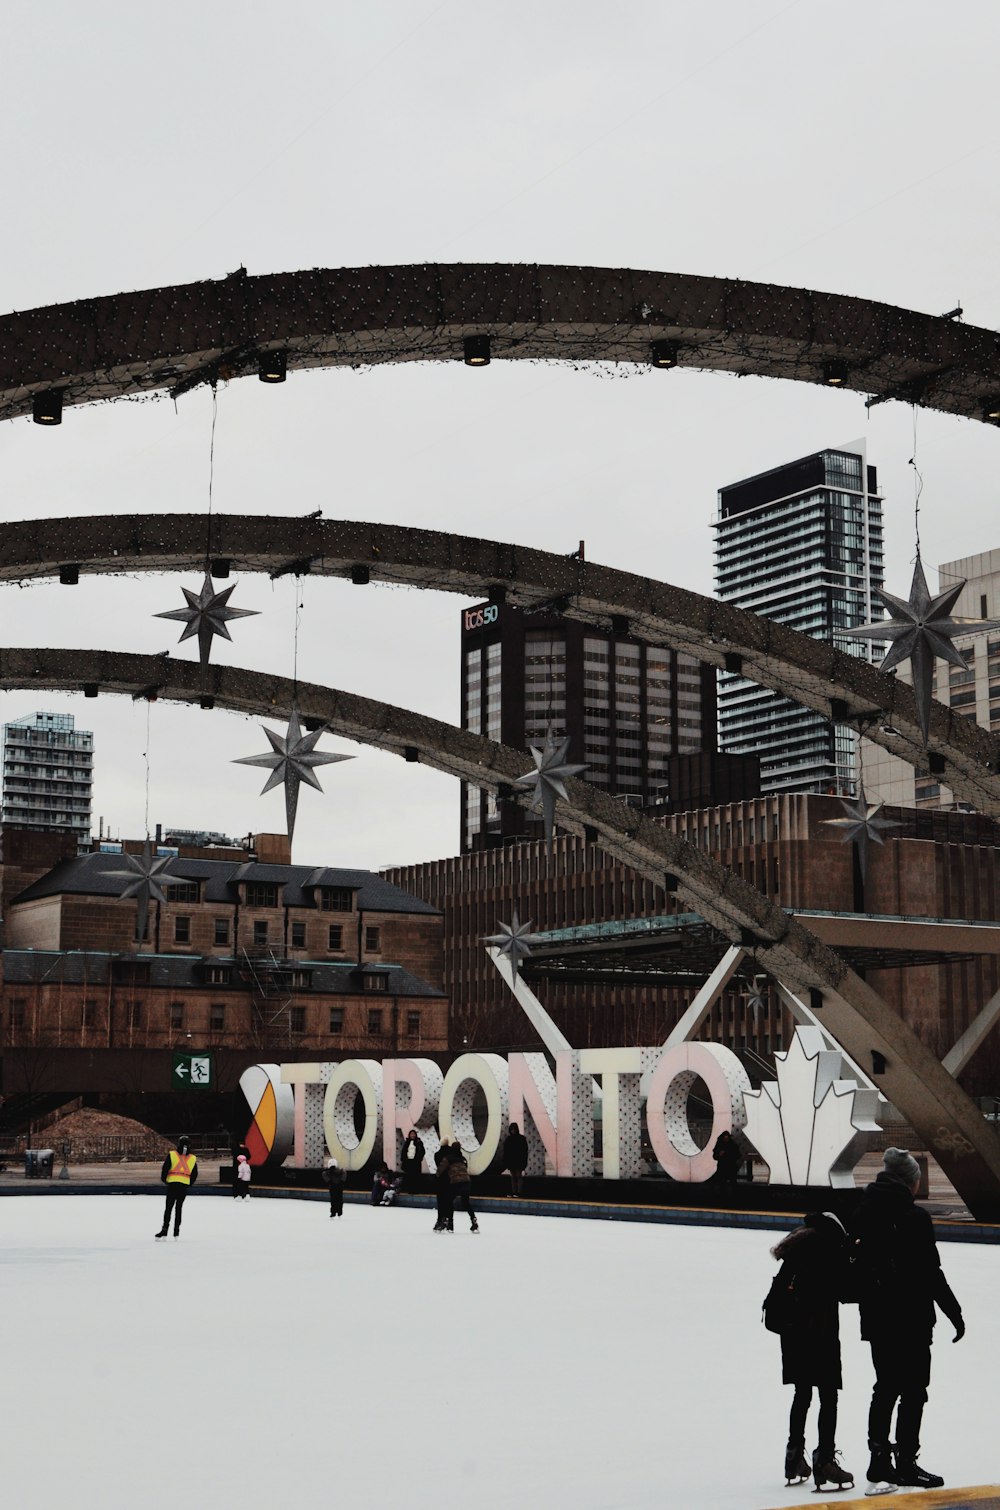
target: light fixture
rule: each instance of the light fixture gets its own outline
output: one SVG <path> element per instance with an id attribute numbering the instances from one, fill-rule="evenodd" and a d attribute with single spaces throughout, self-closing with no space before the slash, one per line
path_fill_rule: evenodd
<path id="1" fill-rule="evenodd" d="M 833 360 L 823 363 L 823 382 L 829 386 L 841 386 L 847 381 L 848 371 L 847 364 L 839 360 Z"/>
<path id="2" fill-rule="evenodd" d="M 65 563 L 60 565 L 59 570 L 59 581 L 61 585 L 78 585 L 79 577 L 79 565 L 76 563 Z"/>
<path id="3" fill-rule="evenodd" d="M 650 350 L 650 364 L 657 368 L 666 369 L 677 365 L 679 348 L 675 342 L 664 340 L 656 340 L 651 343 Z"/>
<path id="4" fill-rule="evenodd" d="M 82 689 L 85 698 L 96 698 L 99 694 L 99 685 L 96 683 L 84 683 Z"/>
<path id="5" fill-rule="evenodd" d="M 994 424 L 1000 424 L 1000 397 L 989 400 L 984 404 L 982 414 L 983 419 Z"/>
<path id="6" fill-rule="evenodd" d="M 370 581 L 370 570 L 365 564 L 356 564 L 351 566 L 350 577 L 352 584 L 357 585 L 367 585 Z"/>
<path id="7" fill-rule="evenodd" d="M 33 399 L 32 406 L 33 423 L 45 425 L 57 425 L 61 423 L 62 415 L 63 397 L 62 390 L 52 389 L 42 393 L 36 394 Z"/>
<path id="8" fill-rule="evenodd" d="M 260 354 L 258 370 L 259 381 L 267 383 L 281 383 L 286 380 L 287 366 L 287 354 L 285 350 L 281 349 Z"/>
<path id="9" fill-rule="evenodd" d="M 488 365 L 491 359 L 491 340 L 488 334 L 465 336 L 463 343 L 463 358 L 466 365 L 477 367 Z"/>

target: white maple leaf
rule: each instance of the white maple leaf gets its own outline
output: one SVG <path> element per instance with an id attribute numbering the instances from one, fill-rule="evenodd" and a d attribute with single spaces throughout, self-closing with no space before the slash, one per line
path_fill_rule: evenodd
<path id="1" fill-rule="evenodd" d="M 798 1027 L 788 1051 L 775 1055 L 777 1080 L 762 1083 L 760 1091 L 743 1093 L 747 1120 L 745 1135 L 769 1166 L 772 1184 L 827 1185 L 836 1188 L 854 1187 L 853 1168 L 869 1143 L 869 1133 L 879 1130 L 875 1117 L 878 1092 L 859 1087 L 855 1081 L 841 1078 L 843 1056 L 839 1050 L 827 1048 L 822 1032 L 814 1027 Z"/>

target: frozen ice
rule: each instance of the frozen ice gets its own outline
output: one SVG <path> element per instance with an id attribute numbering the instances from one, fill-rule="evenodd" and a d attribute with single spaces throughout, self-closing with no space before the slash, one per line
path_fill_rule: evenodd
<path id="1" fill-rule="evenodd" d="M 802 1503 L 811 1485 L 786 1490 L 781 1472 L 791 1391 L 781 1386 L 777 1340 L 761 1327 L 758 1311 L 775 1266 L 768 1252 L 778 1233 L 484 1214 L 477 1238 L 460 1212 L 454 1236 L 432 1234 L 432 1211 L 347 1205 L 342 1219 L 330 1220 L 325 1202 L 193 1194 L 186 1204 L 181 1239 L 157 1242 L 162 1196 L 12 1196 L 0 1200 L 0 1263 L 4 1267 L 3 1480 L 6 1503 L 39 1510 L 70 1503 L 78 1510 L 177 1510 L 178 1505 L 243 1510 L 272 1505 L 343 1505 L 368 1510 L 511 1510 L 754 1510 Z M 922 1458 L 952 1486 L 991 1482 L 996 1473 L 993 1303 L 1000 1271 L 998 1247 L 942 1243 L 942 1261 L 967 1316 L 968 1337 L 953 1347 L 948 1322 L 939 1322 Z M 853 1308 L 844 1308 L 842 1327 L 845 1373 L 838 1446 L 863 1486 L 870 1363 Z"/>

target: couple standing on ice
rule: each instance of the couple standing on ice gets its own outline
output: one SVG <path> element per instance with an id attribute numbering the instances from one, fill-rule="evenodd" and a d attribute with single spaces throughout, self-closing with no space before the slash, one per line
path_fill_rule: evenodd
<path id="1" fill-rule="evenodd" d="M 853 1488 L 853 1475 L 839 1464 L 835 1446 L 838 1394 L 842 1385 L 839 1334 L 839 1304 L 844 1300 L 860 1304 L 861 1337 L 871 1345 L 875 1379 L 868 1420 L 869 1469 L 866 1496 L 880 1495 L 901 1487 L 935 1488 L 944 1480 L 918 1466 L 919 1434 L 930 1375 L 931 1352 L 937 1305 L 954 1325 L 956 1343 L 965 1333 L 961 1309 L 942 1272 L 931 1220 L 914 1202 L 921 1174 L 916 1159 L 901 1149 L 887 1149 L 880 1174 L 864 1191 L 848 1231 L 834 1213 L 815 1213 L 771 1250 L 782 1263 L 764 1305 L 764 1323 L 781 1337 L 783 1382 L 794 1386 L 785 1463 L 786 1483 L 803 1482 L 811 1472 L 805 1453 L 805 1426 L 814 1387 L 819 1395 L 818 1445 L 811 1458 L 816 1490 Z M 892 1443 L 892 1417 L 896 1410 L 896 1433 Z"/>

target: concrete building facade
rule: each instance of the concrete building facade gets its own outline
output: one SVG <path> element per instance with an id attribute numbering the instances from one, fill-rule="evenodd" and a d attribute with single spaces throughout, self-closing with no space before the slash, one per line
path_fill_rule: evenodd
<path id="1" fill-rule="evenodd" d="M 73 834 L 79 848 L 86 848 L 90 841 L 93 770 L 93 733 L 76 729 L 74 715 L 49 712 L 36 712 L 3 725 L 2 794 L 0 801 L 0 823 L 38 831 L 55 831 Z"/>

